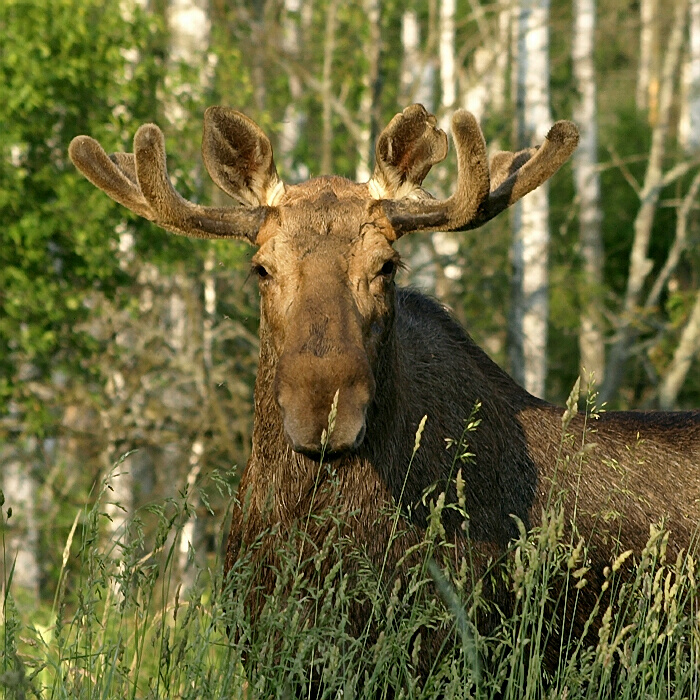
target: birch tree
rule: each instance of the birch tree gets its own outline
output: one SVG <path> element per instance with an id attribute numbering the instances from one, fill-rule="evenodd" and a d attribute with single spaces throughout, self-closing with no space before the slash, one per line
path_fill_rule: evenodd
<path id="1" fill-rule="evenodd" d="M 545 397 L 548 296 L 548 274 L 549 216 L 548 189 L 546 185 L 532 192 L 514 207 L 512 254 L 513 268 L 509 351 L 513 375 L 525 388 L 536 396 Z M 551 123 L 549 100 L 549 0 L 521 0 L 518 22 L 517 63 L 515 70 L 516 77 L 518 146 L 522 148 L 542 141 Z"/>
<path id="2" fill-rule="evenodd" d="M 416 12 L 412 9 L 406 9 L 402 15 L 401 47 L 402 55 L 400 78 L 400 90 L 401 104 L 405 105 L 416 102 L 424 105 L 429 112 L 435 112 L 435 98 L 437 73 L 435 55 L 429 51 L 430 37 L 425 41 L 426 50 L 421 50 L 421 26 Z M 410 239 L 403 244 L 407 250 L 406 255 L 409 260 L 410 276 L 412 283 L 424 290 L 434 292 L 436 287 L 436 266 L 428 237 L 406 237 Z"/>
<path id="3" fill-rule="evenodd" d="M 637 109 L 641 111 L 649 109 L 651 114 L 654 110 L 655 102 L 658 85 L 656 74 L 658 12 L 658 0 L 640 0 L 640 9 L 639 56 L 638 63 L 636 93 L 636 101 Z"/>
<path id="4" fill-rule="evenodd" d="M 683 71 L 683 95 L 681 105 L 681 114 L 679 124 L 679 140 L 685 151 L 690 152 L 700 149 L 700 0 L 690 0 L 689 7 L 689 44 Z"/>
<path id="5" fill-rule="evenodd" d="M 415 103 L 423 104 L 429 112 L 434 112 L 435 66 L 434 58 L 421 50 L 421 40 L 420 25 L 417 14 L 414 9 L 407 9 L 402 13 L 401 36 L 401 46 L 402 56 L 400 76 L 400 103 L 404 105 Z"/>
<path id="6" fill-rule="evenodd" d="M 300 107 L 303 91 L 303 82 L 296 72 L 290 71 L 288 76 L 290 99 L 284 113 L 279 140 L 279 160 L 283 176 L 290 182 L 304 180 L 308 173 L 299 171 L 294 160 L 294 152 L 301 138 L 303 126 L 305 122 L 303 112 Z M 284 0 L 284 10 L 282 20 L 282 34 L 285 57 L 295 62 L 299 61 L 301 57 L 302 42 L 300 22 L 301 0 Z"/>
<path id="7" fill-rule="evenodd" d="M 604 379 L 605 348 L 601 314 L 603 279 L 603 251 L 601 231 L 602 216 L 600 196 L 600 177 L 596 167 L 598 144 L 596 96 L 596 80 L 593 56 L 595 32 L 596 0 L 575 0 L 574 9 L 573 67 L 579 98 L 572 117 L 580 129 L 580 144 L 574 155 L 574 174 L 579 215 L 579 235 L 581 255 L 583 262 L 583 275 L 579 340 L 580 366 L 584 379 L 592 375 L 598 384 Z M 582 390 L 586 390 L 584 380 Z"/>
<path id="8" fill-rule="evenodd" d="M 604 381 L 600 393 L 600 401 L 609 401 L 615 394 L 622 380 L 631 345 L 639 332 L 637 320 L 639 315 L 644 287 L 654 265 L 648 256 L 654 219 L 660 194 L 662 188 L 682 175 L 690 167 L 687 163 L 664 174 L 663 165 L 669 132 L 674 93 L 677 82 L 687 14 L 688 0 L 676 0 L 674 7 L 674 20 L 665 53 L 660 79 L 657 119 L 653 129 L 651 147 L 643 185 L 639 192 L 640 206 L 634 221 L 634 233 L 627 284 L 620 318 L 616 334 L 617 338 L 611 350 Z"/>
<path id="9" fill-rule="evenodd" d="M 370 165 L 373 159 L 374 138 L 377 131 L 377 101 L 379 89 L 378 85 L 382 42 L 381 31 L 381 4 L 379 0 L 364 0 L 364 8 L 367 16 L 368 28 L 365 52 L 367 63 L 367 69 L 363 78 L 363 89 L 358 118 L 360 125 L 360 138 L 358 144 L 358 157 L 355 176 L 356 181 L 361 182 L 367 181 L 371 177 Z"/>
<path id="10" fill-rule="evenodd" d="M 7 549 L 0 561 L 0 568 L 4 564 L 7 568 L 1 573 L 0 584 L 10 579 L 10 570 L 13 570 L 12 579 L 13 588 L 20 588 L 29 593 L 37 602 L 39 597 L 39 586 L 41 575 L 38 556 L 39 530 L 36 509 L 36 498 L 37 486 L 32 467 L 35 458 L 36 442 L 35 438 L 25 439 L 20 438 L 9 444 L 0 446 L 0 485 L 4 494 L 3 520 L 7 519 Z"/>
<path id="11" fill-rule="evenodd" d="M 507 72 L 511 29 L 510 25 L 513 12 L 510 0 L 501 0 L 496 5 L 497 9 L 495 21 L 490 21 L 485 15 L 484 6 L 472 3 L 473 12 L 477 19 L 476 23 L 482 43 L 476 47 L 462 80 L 461 101 L 464 108 L 473 113 L 479 122 L 483 121 L 490 105 L 496 113 L 503 111 L 505 106 Z"/>
<path id="12" fill-rule="evenodd" d="M 323 59 L 321 88 L 322 110 L 322 137 L 321 174 L 330 174 L 332 169 L 333 123 L 333 63 L 336 42 L 337 20 L 338 0 L 329 0 L 327 10 L 323 50 Z"/>
<path id="13" fill-rule="evenodd" d="M 439 58 L 441 94 L 441 126 L 446 132 L 450 131 L 451 116 L 455 106 L 457 93 L 457 78 L 455 52 L 455 0 L 441 0 L 440 5 Z"/>

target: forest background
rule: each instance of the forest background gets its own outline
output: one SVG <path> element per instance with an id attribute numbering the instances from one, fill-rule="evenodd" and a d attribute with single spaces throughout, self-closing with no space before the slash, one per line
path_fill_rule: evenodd
<path id="1" fill-rule="evenodd" d="M 151 515 L 167 510 L 169 500 L 185 494 L 191 507 L 177 515 L 176 567 L 184 585 L 220 551 L 229 495 L 248 456 L 252 423 L 252 390 L 257 360 L 257 289 L 249 274 L 250 249 L 237 243 L 192 241 L 163 232 L 112 202 L 80 176 L 67 158 L 68 143 L 77 134 L 91 134 L 110 151 L 127 151 L 139 124 L 154 121 L 166 131 L 170 173 L 183 196 L 203 203 L 227 204 L 205 173 L 199 153 L 203 111 L 212 103 L 236 107 L 258 122 L 272 139 L 280 175 L 290 183 L 331 171 L 363 182 L 371 173 L 375 137 L 392 116 L 411 102 L 422 102 L 448 131 L 451 112 L 463 106 L 478 115 L 491 151 L 539 144 L 554 119 L 573 118 L 582 130 L 582 143 L 572 163 L 520 206 L 473 233 L 409 236 L 398 245 L 409 267 L 400 280 L 440 297 L 490 355 L 535 393 L 557 403 L 565 400 L 580 372 L 610 408 L 700 407 L 700 265 L 697 193 L 700 186 L 700 0 L 660 0 L 233 0 L 4 0 L 0 10 L 0 485 L 5 495 L 2 583 L 13 566 L 13 586 L 35 604 L 53 599 L 70 530 L 104 483 L 109 485 L 103 538 L 114 546 L 129 520 L 140 517 L 149 547 L 156 536 Z M 425 186 L 436 195 L 450 193 L 456 166 L 453 155 L 430 173 Z"/>

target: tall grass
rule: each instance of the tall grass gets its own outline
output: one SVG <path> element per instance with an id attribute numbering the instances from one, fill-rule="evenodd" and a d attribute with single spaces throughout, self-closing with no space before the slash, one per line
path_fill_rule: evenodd
<path id="1" fill-rule="evenodd" d="M 154 548 L 145 555 L 143 528 L 138 514 L 118 542 L 104 542 L 104 488 L 92 505 L 79 512 L 65 547 L 62 572 L 52 607 L 35 611 L 22 604 L 21 591 L 12 591 L 11 570 L 3 585 L 0 649 L 0 690 L 7 698 L 276 698 L 321 696 L 325 698 L 676 698 L 700 698 L 700 600 L 696 559 L 687 552 L 670 561 L 667 556 L 668 532 L 651 523 L 647 545 L 637 561 L 629 552 L 618 555 L 603 572 L 592 615 L 576 628 L 561 611 L 576 609 L 581 595 L 590 590 L 586 543 L 566 526 L 564 509 L 555 498 L 539 524 L 512 544 L 505 566 L 514 601 L 512 614 L 494 611 L 498 624 L 484 636 L 475 621 L 490 606 L 465 561 L 449 564 L 454 559 L 440 523 L 446 500 L 435 495 L 426 536 L 413 550 L 407 575 L 392 580 L 373 566 L 365 553 L 344 538 L 342 525 L 331 512 L 311 518 L 328 518 L 331 524 L 322 547 L 305 542 L 308 522 L 282 538 L 272 591 L 262 594 L 257 587 L 256 544 L 238 560 L 224 586 L 219 560 L 200 572 L 193 587 L 183 593 L 174 574 L 177 533 L 190 508 L 187 493 L 154 509 L 159 527 Z M 428 639 L 437 629 L 445 631 L 442 654 L 430 658 L 429 673 L 417 673 L 429 653 Z M 358 601 L 371 623 L 358 631 L 351 618 Z M 3 509 L 0 532 L 3 557 L 7 511 Z M 258 594 L 261 613 L 253 617 L 250 602 Z"/>

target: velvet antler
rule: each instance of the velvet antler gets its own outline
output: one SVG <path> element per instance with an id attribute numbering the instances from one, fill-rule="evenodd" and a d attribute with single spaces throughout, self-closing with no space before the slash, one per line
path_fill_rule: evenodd
<path id="1" fill-rule="evenodd" d="M 104 191 L 113 199 L 136 213 L 177 234 L 203 238 L 236 238 L 254 242 L 258 232 L 269 211 L 269 207 L 262 205 L 250 207 L 208 207 L 192 203 L 181 197 L 173 188 L 167 172 L 165 148 L 163 133 L 156 125 L 146 124 L 139 128 L 134 138 L 134 153 L 116 153 L 108 156 L 97 141 L 87 136 L 78 136 L 70 143 L 69 154 L 76 167 L 96 186 Z"/>
<path id="2" fill-rule="evenodd" d="M 414 199 L 430 198 L 430 195 L 421 188 L 421 184 L 432 166 L 445 159 L 448 151 L 448 141 L 445 132 L 438 128 L 435 116 L 428 113 L 422 105 L 414 103 L 395 116 L 382 132 L 377 140 L 375 151 L 375 168 L 371 180 L 367 183 L 371 195 L 377 199 L 398 199 L 406 197 Z"/>
<path id="3" fill-rule="evenodd" d="M 463 109 L 453 115 L 452 126 L 458 161 L 458 181 L 454 194 L 446 200 L 383 199 L 381 205 L 397 237 L 411 232 L 432 230 L 459 231 L 477 228 L 545 182 L 566 162 L 577 146 L 579 137 L 578 130 L 574 124 L 568 121 L 554 123 L 541 147 L 512 153 L 500 152 L 493 157 L 491 169 L 493 176 L 489 172 L 484 137 L 473 115 Z"/>

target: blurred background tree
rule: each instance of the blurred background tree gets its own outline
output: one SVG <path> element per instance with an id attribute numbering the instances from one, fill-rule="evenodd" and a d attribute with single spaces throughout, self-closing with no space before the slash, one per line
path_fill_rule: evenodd
<path id="1" fill-rule="evenodd" d="M 7 566 L 35 601 L 52 596 L 64 545 L 77 511 L 105 478 L 111 488 L 104 533 L 114 541 L 134 519 L 142 520 L 148 546 L 153 540 L 147 506 L 186 492 L 192 508 L 180 518 L 179 565 L 184 585 L 220 546 L 228 494 L 248 456 L 257 352 L 257 291 L 248 277 L 249 250 L 243 246 L 176 238 L 131 215 L 80 177 L 65 156 L 71 138 L 84 132 L 98 138 L 108 151 L 128 151 L 138 124 L 154 120 L 166 131 L 170 171 L 182 195 L 206 203 L 227 204 L 205 175 L 199 154 L 202 114 L 209 104 L 225 104 L 244 111 L 269 133 L 282 177 L 292 183 L 327 171 L 364 180 L 372 168 L 372 145 L 384 124 L 411 101 L 422 101 L 445 125 L 457 106 L 477 113 L 492 150 L 537 144 L 553 119 L 574 118 L 582 128 L 582 146 L 575 160 L 519 214 L 504 215 L 476 232 L 408 237 L 398 245 L 410 267 L 401 280 L 439 296 L 491 356 L 545 398 L 561 403 L 581 371 L 591 372 L 610 408 L 699 407 L 700 312 L 697 199 L 700 182 L 700 12 L 698 0 L 627 2 L 616 0 L 207 0 L 5 0 L 0 9 L 0 483 L 13 512 L 7 533 Z M 435 194 L 449 193 L 457 165 L 450 157 L 425 182 Z M 520 310 L 535 300 L 540 321 L 528 324 Z M 539 233 L 538 246 L 526 248 L 524 222 Z"/>

